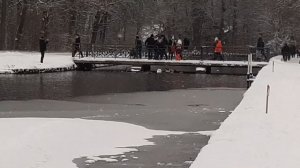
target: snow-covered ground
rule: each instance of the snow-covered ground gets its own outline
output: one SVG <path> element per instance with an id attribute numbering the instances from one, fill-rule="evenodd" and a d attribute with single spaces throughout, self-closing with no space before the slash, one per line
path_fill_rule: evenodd
<path id="1" fill-rule="evenodd" d="M 134 147 L 148 145 L 154 145 L 153 142 L 147 141 L 155 135 L 184 134 L 183 132 L 157 131 L 147 129 L 143 127 L 125 123 L 106 121 L 100 121 L 77 119 L 54 119 L 32 118 L 26 118 L 6 119 L 2 118 L 0 121 L 0 168 L 31 168 L 35 167 L 46 168 L 76 168 L 76 164 L 71 161 L 75 160 L 73 159 L 87 157 L 86 165 L 99 160 L 104 160 L 109 162 L 118 161 L 112 158 L 101 158 L 100 155 L 118 155 L 126 152 L 137 151 Z M 204 136 L 211 132 L 203 132 Z"/>
<path id="2" fill-rule="evenodd" d="M 44 64 L 40 63 L 40 53 L 36 52 L 0 52 L 0 74 L 3 73 L 12 73 L 33 72 L 44 72 L 59 71 L 70 70 L 75 68 L 75 63 L 74 65 L 73 60 L 70 53 L 46 53 L 44 59 Z"/>
<path id="3" fill-rule="evenodd" d="M 252 86 L 245 94 L 243 100 L 240 104 L 230 116 L 212 136 L 207 146 L 203 148 L 191 168 L 300 168 L 300 123 L 300 105 L 299 101 L 300 91 L 300 70 L 299 59 L 295 59 L 288 63 L 281 62 L 281 57 L 277 57 L 269 62 L 271 63 L 262 69 Z M 268 84 L 270 86 L 269 111 L 266 115 L 266 97 Z M 275 66 L 273 71 L 273 60 Z"/>

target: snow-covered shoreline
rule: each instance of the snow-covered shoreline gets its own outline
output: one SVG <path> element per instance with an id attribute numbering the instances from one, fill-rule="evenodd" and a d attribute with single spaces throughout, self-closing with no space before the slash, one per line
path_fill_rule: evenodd
<path id="1" fill-rule="evenodd" d="M 240 104 L 229 117 L 213 135 L 209 141 L 208 145 L 203 148 L 190 168 L 236 168 L 240 167 L 247 168 L 298 168 L 300 165 L 300 157 L 299 153 L 300 145 L 300 135 L 299 131 L 300 127 L 300 107 L 299 103 L 300 87 L 300 70 L 299 59 L 295 59 L 287 63 L 281 62 L 281 57 L 277 57 L 270 61 L 269 65 L 262 69 L 250 89 L 246 92 L 242 101 Z M 269 111 L 266 115 L 266 97 L 268 84 L 271 88 L 269 102 Z M 273 71 L 273 61 L 275 66 Z"/>
<path id="2" fill-rule="evenodd" d="M 0 52 L 0 74 L 24 73 L 33 73 L 54 72 L 59 72 L 73 70 L 77 67 L 74 63 L 70 53 L 47 53 L 45 54 L 44 63 L 40 63 L 40 53 L 36 52 Z"/>

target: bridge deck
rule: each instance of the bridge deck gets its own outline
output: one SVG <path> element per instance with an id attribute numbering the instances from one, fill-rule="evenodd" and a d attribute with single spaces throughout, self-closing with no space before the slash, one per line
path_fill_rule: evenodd
<path id="1" fill-rule="evenodd" d="M 179 61 L 173 60 L 156 60 L 138 59 L 118 58 L 94 58 L 88 57 L 86 58 L 76 58 L 74 59 L 74 63 L 79 64 L 102 64 L 121 65 L 125 65 L 140 66 L 147 65 L 168 66 L 185 66 L 206 67 L 233 67 L 231 68 L 238 67 L 247 67 L 249 62 L 245 61 L 222 61 L 202 60 L 183 60 Z M 252 68 L 261 68 L 267 65 L 269 63 L 265 62 L 253 62 L 252 66 L 254 67 Z"/>

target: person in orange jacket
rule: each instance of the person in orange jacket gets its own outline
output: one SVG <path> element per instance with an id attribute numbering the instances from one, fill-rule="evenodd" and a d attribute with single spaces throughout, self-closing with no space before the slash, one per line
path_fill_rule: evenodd
<path id="1" fill-rule="evenodd" d="M 220 41 L 216 36 L 215 40 L 215 44 L 214 55 L 214 60 L 219 60 L 219 59 L 223 61 L 224 61 L 224 58 L 222 54 L 223 52 L 223 47 L 221 39 Z"/>

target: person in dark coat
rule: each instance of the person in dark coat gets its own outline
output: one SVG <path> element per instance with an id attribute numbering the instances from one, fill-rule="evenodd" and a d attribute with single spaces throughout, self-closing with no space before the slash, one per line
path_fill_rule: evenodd
<path id="1" fill-rule="evenodd" d="M 168 58 L 166 51 L 168 43 L 168 42 L 165 36 L 163 35 L 161 35 L 159 41 L 158 40 L 158 45 L 159 59 L 162 60 L 165 56 L 166 61 Z"/>
<path id="2" fill-rule="evenodd" d="M 42 64 L 44 60 L 45 52 L 47 49 L 48 40 L 45 39 L 44 35 L 42 35 L 39 40 L 39 44 L 41 55 L 41 59 L 40 61 Z"/>
<path id="3" fill-rule="evenodd" d="M 188 38 L 184 38 L 183 42 L 184 50 L 188 50 L 189 46 L 190 46 L 190 42 Z"/>
<path id="4" fill-rule="evenodd" d="M 257 41 L 257 53 L 262 55 L 263 56 L 266 61 L 267 59 L 267 58 L 265 54 L 265 44 L 261 35 L 260 36 Z"/>
<path id="5" fill-rule="evenodd" d="M 142 58 L 142 48 L 143 44 L 142 43 L 142 39 L 141 41 L 139 36 L 136 36 L 135 47 L 136 45 L 136 57 L 140 59 Z"/>
<path id="6" fill-rule="evenodd" d="M 290 45 L 290 54 L 292 58 L 295 58 L 297 52 L 296 49 L 297 51 L 295 44 L 294 43 Z"/>
<path id="7" fill-rule="evenodd" d="M 79 34 L 76 34 L 75 37 L 75 41 L 72 54 L 72 57 L 76 57 L 75 56 L 78 51 L 80 55 L 83 59 L 83 54 L 81 50 L 81 40 Z"/>
<path id="8" fill-rule="evenodd" d="M 286 62 L 288 61 L 288 57 L 290 57 L 290 49 L 287 43 L 285 43 L 281 50 L 282 55 L 283 57 L 283 61 Z"/>
<path id="9" fill-rule="evenodd" d="M 148 55 L 148 59 L 153 59 L 154 53 L 155 41 L 154 36 L 152 33 L 150 37 L 146 39 L 145 44 L 145 45 L 147 49 L 148 54 L 146 55 Z"/>
<path id="10" fill-rule="evenodd" d="M 173 36 L 169 39 L 168 44 L 169 59 L 172 60 L 173 58 L 174 56 L 175 58 L 176 46 L 176 41 L 174 36 Z"/>
<path id="11" fill-rule="evenodd" d="M 154 39 L 155 39 L 154 48 L 154 59 L 157 60 L 159 59 L 159 39 L 157 35 Z"/>

